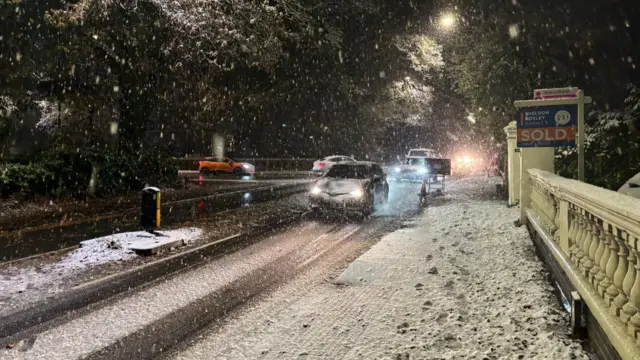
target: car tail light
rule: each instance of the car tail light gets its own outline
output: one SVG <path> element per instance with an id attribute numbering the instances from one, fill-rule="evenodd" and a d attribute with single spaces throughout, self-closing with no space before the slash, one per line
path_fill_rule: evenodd
<path id="1" fill-rule="evenodd" d="M 318 164 L 319 167 L 324 167 L 325 165 L 325 163 L 323 162 L 321 162 L 319 163 Z"/>

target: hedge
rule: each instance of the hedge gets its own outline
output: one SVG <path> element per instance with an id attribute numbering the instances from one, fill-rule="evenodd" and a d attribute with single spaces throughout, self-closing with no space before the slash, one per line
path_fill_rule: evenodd
<path id="1" fill-rule="evenodd" d="M 112 152 L 58 152 L 47 156 L 39 162 L 27 164 L 15 164 L 11 163 L 0 165 L 0 195 L 4 198 L 13 194 L 19 194 L 25 196 L 43 195 L 56 197 L 64 195 L 77 196 L 86 196 L 92 179 L 92 172 L 96 169 L 96 176 L 94 176 L 95 190 L 94 195 L 102 197 L 113 196 L 133 190 L 140 190 L 145 184 L 156 185 L 172 185 L 178 183 L 178 169 L 169 158 L 156 155 L 144 154 L 134 156 Z"/>

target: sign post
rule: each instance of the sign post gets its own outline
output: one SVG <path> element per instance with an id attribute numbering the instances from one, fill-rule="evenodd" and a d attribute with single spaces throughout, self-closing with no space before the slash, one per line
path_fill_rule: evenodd
<path id="1" fill-rule="evenodd" d="M 550 89 L 534 90 L 534 96 L 539 100 L 525 100 L 515 101 L 514 105 L 519 109 L 516 114 L 517 132 L 517 148 L 536 147 L 577 147 L 578 155 L 578 180 L 584 181 L 585 175 L 584 162 L 585 140 L 584 105 L 592 102 L 591 97 L 585 96 L 582 90 L 570 88 Z"/>
<path id="2" fill-rule="evenodd" d="M 552 99 L 573 98 L 577 98 L 578 96 L 579 89 L 574 87 L 569 87 L 567 88 L 540 89 L 534 90 L 534 100 L 548 100 Z"/>
<path id="3" fill-rule="evenodd" d="M 578 139 L 577 143 L 578 157 L 578 180 L 584 182 L 585 180 L 585 142 L 586 138 L 585 135 L 584 112 L 584 108 L 585 100 L 584 93 L 581 89 L 578 92 L 578 103 L 577 107 L 578 125 L 577 124 L 578 132 Z M 589 97 L 589 103 L 592 101 Z"/>
<path id="4" fill-rule="evenodd" d="M 517 148 L 544 147 L 576 147 L 576 129 L 578 114 L 578 110 L 577 105 L 548 105 L 546 106 L 541 106 L 520 108 L 517 112 Z"/>
<path id="5" fill-rule="evenodd" d="M 520 196 L 520 223 L 524 225 L 527 221 L 527 210 L 530 206 L 531 198 L 531 180 L 526 173 L 528 169 L 536 168 L 552 172 L 554 171 L 554 147 L 577 147 L 578 157 L 578 180 L 583 181 L 585 177 L 584 160 L 585 135 L 584 128 L 584 105 L 592 102 L 591 98 L 584 96 L 583 91 L 575 88 L 565 88 L 561 89 L 543 89 L 534 91 L 534 100 L 522 100 L 513 102 L 517 109 L 515 120 L 517 129 L 516 134 L 517 147 L 521 149 L 520 180 L 519 188 Z"/>

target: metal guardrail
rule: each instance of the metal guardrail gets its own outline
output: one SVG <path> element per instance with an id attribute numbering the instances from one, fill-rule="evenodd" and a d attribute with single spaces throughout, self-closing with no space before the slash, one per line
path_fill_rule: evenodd
<path id="1" fill-rule="evenodd" d="M 309 171 L 313 166 L 313 162 L 318 159 L 304 158 L 232 158 L 236 161 L 249 163 L 255 166 L 256 171 Z M 177 158 L 174 159 L 181 170 L 198 170 L 198 163 L 208 156 L 201 156 L 203 157 Z"/>

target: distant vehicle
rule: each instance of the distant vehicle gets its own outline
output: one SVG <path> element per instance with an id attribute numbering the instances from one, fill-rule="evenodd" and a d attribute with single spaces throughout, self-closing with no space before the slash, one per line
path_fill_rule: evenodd
<path id="1" fill-rule="evenodd" d="M 213 158 L 208 158 L 199 162 L 199 172 L 203 175 L 233 174 L 239 176 L 255 176 L 255 167 L 249 163 L 237 162 L 229 158 L 223 157 L 211 157 Z"/>
<path id="2" fill-rule="evenodd" d="M 356 162 L 356 160 L 350 157 L 341 155 L 332 155 L 320 160 L 315 161 L 313 165 L 312 171 L 325 173 L 327 171 L 336 164 L 341 163 L 345 163 Z"/>
<path id="3" fill-rule="evenodd" d="M 433 149 L 421 148 L 417 148 L 415 149 L 410 149 L 407 154 L 407 158 L 437 158 L 441 156 Z"/>
<path id="4" fill-rule="evenodd" d="M 459 154 L 453 159 L 455 160 L 452 164 L 452 170 L 455 175 L 468 175 L 488 170 L 483 158 L 478 156 L 474 156 L 470 154 Z"/>
<path id="5" fill-rule="evenodd" d="M 335 165 L 313 184 L 308 196 L 314 211 L 341 210 L 347 212 L 359 212 L 366 216 L 372 214 L 377 204 L 384 204 L 388 201 L 389 187 L 384 170 L 379 164 L 371 162 L 352 162 Z"/>
<path id="6" fill-rule="evenodd" d="M 437 180 L 437 175 L 430 174 L 430 170 L 427 164 L 427 157 L 410 157 L 405 160 L 405 162 L 392 168 L 390 172 L 392 178 L 397 181 L 421 181 L 424 179 L 431 181 Z"/>

